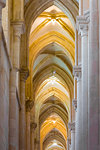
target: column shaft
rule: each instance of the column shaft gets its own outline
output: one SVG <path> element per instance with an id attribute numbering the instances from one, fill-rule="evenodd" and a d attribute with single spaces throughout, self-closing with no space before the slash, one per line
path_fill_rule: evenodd
<path id="1" fill-rule="evenodd" d="M 26 146 L 25 144 L 26 142 L 26 137 L 25 139 L 26 135 L 26 132 L 25 134 L 26 130 L 26 122 L 25 118 L 26 120 L 25 111 L 25 82 L 23 81 L 21 81 L 20 86 L 20 91 L 21 95 L 20 93 L 21 103 L 21 109 L 19 115 L 19 132 L 20 130 L 19 135 L 19 141 L 20 141 L 19 145 L 19 149 L 21 150 L 25 150 Z"/>
<path id="2" fill-rule="evenodd" d="M 32 100 L 27 100 L 26 103 L 26 150 L 30 150 L 31 148 L 31 133 L 30 135 L 31 131 L 30 124 L 31 123 L 30 116 L 30 112 L 34 104 Z"/>
<path id="3" fill-rule="evenodd" d="M 71 150 L 75 150 L 75 130 L 73 131 L 72 129 L 71 134 Z"/>
<path id="4" fill-rule="evenodd" d="M 69 123 L 68 126 L 71 132 L 71 150 L 75 150 L 75 122 L 71 123 Z"/>
<path id="5" fill-rule="evenodd" d="M 13 69 L 10 74 L 10 106 L 9 104 L 10 109 L 8 110 L 10 110 L 9 115 L 10 115 L 9 122 L 9 128 L 10 126 L 9 131 L 9 150 L 18 150 L 19 147 L 18 144 L 19 146 L 18 139 L 19 141 L 18 136 L 18 132 L 19 124 L 18 126 L 19 119 L 18 121 L 19 116 L 18 103 L 16 93 L 16 84 L 17 76 L 16 69 Z"/>
<path id="6" fill-rule="evenodd" d="M 31 131 L 31 150 L 34 150 L 34 131 Z"/>
<path id="7" fill-rule="evenodd" d="M 18 25 L 20 24 L 13 24 L 13 45 L 11 59 L 12 59 L 13 69 L 11 70 L 10 77 L 10 104 L 9 121 L 9 150 L 18 150 L 19 148 L 19 107 L 18 98 L 18 94 L 16 94 L 16 90 L 17 92 L 19 91 L 18 78 L 19 65 L 20 59 L 20 38 L 22 31 L 22 24 Z"/>
<path id="8" fill-rule="evenodd" d="M 20 71 L 20 95 L 21 105 L 21 109 L 19 115 L 19 143 L 20 141 L 19 145 L 19 149 L 21 150 L 25 150 L 26 148 L 26 119 L 25 104 L 25 82 L 28 76 L 28 69 L 26 68 L 22 68 Z"/>
<path id="9" fill-rule="evenodd" d="M 84 13 L 84 12 L 88 10 L 89 8 L 89 0 L 83 0 L 83 15 Z"/>
<path id="10" fill-rule="evenodd" d="M 81 29 L 82 43 L 82 136 L 81 134 L 82 138 L 82 143 L 83 147 L 82 145 L 83 150 L 85 149 L 86 150 L 88 149 L 88 26 L 87 24 L 83 24 L 82 31 Z"/>
<path id="11" fill-rule="evenodd" d="M 67 150 L 70 150 L 71 144 L 71 139 L 68 138 L 67 141 Z"/>
<path id="12" fill-rule="evenodd" d="M 82 58 L 82 83 L 81 87 L 82 91 L 80 92 L 82 92 L 82 96 L 80 100 L 79 102 L 78 100 L 77 107 L 77 114 L 78 112 L 78 108 L 80 111 L 79 115 L 80 115 L 78 119 L 80 118 L 80 120 L 77 120 L 76 126 L 78 123 L 79 125 L 80 126 L 76 128 L 80 128 L 76 130 L 77 137 L 75 138 L 77 139 L 76 146 L 76 150 L 83 149 L 87 150 L 88 146 L 88 117 L 88 29 L 89 17 L 89 13 L 87 13 L 83 16 L 81 16 L 77 17 L 77 23 L 78 29 L 81 34 L 81 44 L 82 56 L 81 54 Z M 80 144 L 81 142 L 81 146 Z M 79 88 L 78 89 L 79 91 Z"/>
<path id="13" fill-rule="evenodd" d="M 83 13 L 83 0 L 79 0 L 79 15 L 82 15 Z"/>
<path id="14" fill-rule="evenodd" d="M 26 139 L 27 137 L 26 142 L 26 150 L 30 150 L 30 143 L 31 145 L 30 136 L 30 112 L 28 110 L 26 113 Z"/>
<path id="15" fill-rule="evenodd" d="M 89 45 L 89 73 L 88 78 L 89 80 L 88 85 L 89 90 L 88 94 L 89 102 L 89 114 L 88 119 L 89 123 L 88 130 L 89 135 L 88 140 L 89 143 L 88 148 L 90 150 L 99 150 L 100 148 L 100 137 L 99 133 L 100 129 L 100 124 L 99 120 L 100 116 L 100 99 L 99 95 L 100 91 L 99 84 L 100 83 L 99 78 L 99 22 L 98 7 L 99 1 L 97 0 L 90 0 L 90 28 Z"/>
<path id="16" fill-rule="evenodd" d="M 82 108 L 81 95 L 82 91 L 81 93 L 81 79 L 78 79 L 77 82 L 77 107 L 76 120 L 76 139 L 75 137 L 76 141 L 76 150 L 80 150 L 81 149 L 81 145 L 82 139 L 81 141 L 82 129 Z"/>
<path id="17" fill-rule="evenodd" d="M 81 95 L 81 67 L 79 66 L 75 66 L 73 72 L 76 79 L 77 77 L 77 110 L 76 114 L 75 129 L 75 140 L 76 138 L 75 143 L 75 150 L 80 150 L 82 145 L 81 143 L 82 143 L 81 137 L 82 129 L 82 115 L 81 117 L 82 112 L 82 108 Z"/>
<path id="18" fill-rule="evenodd" d="M 76 28 L 75 37 L 75 65 L 79 64 L 78 63 L 78 32 Z"/>
<path id="19" fill-rule="evenodd" d="M 31 150 L 35 150 L 34 140 L 35 138 L 35 129 L 37 126 L 37 124 L 33 122 L 31 124 Z"/>

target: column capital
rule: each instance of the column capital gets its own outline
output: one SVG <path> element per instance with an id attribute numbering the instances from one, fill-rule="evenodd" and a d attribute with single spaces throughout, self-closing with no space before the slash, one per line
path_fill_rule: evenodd
<path id="1" fill-rule="evenodd" d="M 22 35 L 25 31 L 25 26 L 24 21 L 21 20 L 21 21 L 14 20 L 14 22 L 12 19 L 11 24 L 13 26 L 14 34 L 15 36 L 20 37 L 21 37 L 21 33 Z"/>
<path id="2" fill-rule="evenodd" d="M 33 108 L 34 102 L 33 100 L 28 100 L 30 99 L 26 100 L 26 111 L 29 112 L 31 112 L 29 111 Z"/>
<path id="3" fill-rule="evenodd" d="M 75 131 L 75 122 L 69 122 L 68 125 L 69 130 L 71 131 Z"/>
<path id="4" fill-rule="evenodd" d="M 37 125 L 35 122 L 31 122 L 30 127 L 32 131 L 36 129 Z"/>
<path id="5" fill-rule="evenodd" d="M 88 34 L 88 25 L 90 21 L 90 12 L 88 11 L 86 11 L 83 16 L 77 16 L 76 21 L 76 27 L 79 33 L 81 33 L 81 36 L 87 36 Z"/>
<path id="6" fill-rule="evenodd" d="M 21 79 L 22 81 L 26 81 L 29 75 L 29 69 L 27 68 L 21 68 L 20 71 Z"/>
<path id="7" fill-rule="evenodd" d="M 77 111 L 77 99 L 73 99 L 72 102 L 73 108 L 74 106 L 75 111 Z"/>
<path id="8" fill-rule="evenodd" d="M 80 79 L 81 77 L 81 66 L 74 66 L 73 69 L 73 74 L 76 79 Z"/>

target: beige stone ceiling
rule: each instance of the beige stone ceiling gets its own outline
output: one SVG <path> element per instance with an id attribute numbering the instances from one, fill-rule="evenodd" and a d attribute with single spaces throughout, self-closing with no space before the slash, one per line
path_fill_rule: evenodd
<path id="1" fill-rule="evenodd" d="M 37 124 L 36 135 L 36 139 L 40 138 L 40 142 L 41 150 L 44 149 L 44 144 L 46 150 L 64 150 L 66 145 L 67 138 L 67 134 L 68 120 L 72 118 L 71 102 L 73 95 L 73 73 L 72 69 L 74 64 L 75 56 L 75 37 L 74 28 L 71 22 L 67 16 L 57 7 L 53 5 L 40 14 L 36 19 L 32 25 L 30 33 L 29 48 L 29 63 L 30 75 L 26 83 L 26 96 L 31 97 L 34 101 L 34 108 L 31 113 L 33 114 L 35 111 L 35 121 Z M 54 135 L 56 129 L 58 136 L 51 136 L 51 131 Z M 60 138 L 61 135 L 64 138 Z M 63 139 L 63 141 L 60 140 Z"/>
<path id="2" fill-rule="evenodd" d="M 47 145 L 46 150 L 58 150 L 56 149 L 61 150 L 65 150 L 65 147 L 59 142 L 55 140 L 52 141 Z"/>

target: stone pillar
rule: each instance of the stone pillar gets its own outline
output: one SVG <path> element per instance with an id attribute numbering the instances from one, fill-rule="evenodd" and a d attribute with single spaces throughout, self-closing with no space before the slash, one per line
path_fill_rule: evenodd
<path id="1" fill-rule="evenodd" d="M 33 105 L 33 101 L 31 100 L 27 100 L 26 103 L 26 150 L 30 150 L 31 148 L 31 144 L 30 146 L 31 142 L 30 137 L 31 139 L 30 132 L 30 110 L 32 109 Z"/>
<path id="2" fill-rule="evenodd" d="M 81 66 L 74 66 L 73 71 L 74 76 L 77 80 L 77 100 L 74 100 L 74 103 L 76 103 L 75 106 L 76 104 L 75 108 L 77 106 L 76 118 L 75 125 L 75 140 L 76 138 L 75 145 L 75 150 L 81 150 L 81 145 L 82 147 L 81 142 L 82 144 L 81 137 L 82 133 L 81 135 L 82 131 L 82 108 L 81 93 Z"/>
<path id="3" fill-rule="evenodd" d="M 88 32 L 89 16 L 89 10 L 88 13 L 84 14 L 84 16 L 81 16 L 77 17 L 77 21 L 79 28 L 79 29 L 81 33 L 81 42 L 82 58 L 82 117 L 81 115 L 82 119 L 82 136 L 81 134 L 82 140 L 82 146 L 83 150 L 85 149 L 86 150 L 88 149 Z"/>
<path id="4" fill-rule="evenodd" d="M 76 113 L 77 107 L 77 81 L 75 77 L 74 78 L 74 99 L 72 101 L 72 106 L 74 107 L 75 119 L 75 120 L 72 121 L 75 121 L 76 119 L 76 114 L 77 112 Z M 75 66 L 79 65 L 78 64 L 78 32 L 76 28 L 76 34 L 75 38 L 76 36 L 75 41 Z"/>
<path id="5" fill-rule="evenodd" d="M 79 0 L 79 15 L 82 15 L 83 13 L 83 0 Z"/>
<path id="6" fill-rule="evenodd" d="M 13 30 L 13 42 L 11 56 L 13 68 L 11 71 L 10 76 L 10 103 L 9 107 L 10 105 L 9 118 L 9 150 L 18 150 L 19 148 L 19 102 L 20 104 L 18 89 L 19 88 L 18 85 L 18 76 L 20 60 L 20 39 L 21 35 L 23 32 L 23 23 L 21 22 L 22 23 L 17 22 L 13 22 L 12 24 Z"/>
<path id="7" fill-rule="evenodd" d="M 87 11 L 89 8 L 89 0 L 79 0 L 79 16 L 84 14 L 84 11 Z"/>
<path id="8" fill-rule="evenodd" d="M 100 56 L 99 40 L 100 36 L 99 38 L 99 16 L 98 12 L 99 13 L 98 9 L 100 9 L 98 5 L 99 4 L 99 0 L 90 0 L 90 18 L 89 35 L 89 56 L 88 54 L 89 60 L 88 65 L 89 69 L 88 80 L 88 90 L 89 88 L 88 95 L 89 114 L 88 117 L 88 150 L 99 150 L 100 148 L 100 76 L 99 63 L 100 59 L 99 54 Z"/>
<path id="9" fill-rule="evenodd" d="M 35 146 L 36 150 L 40 150 L 40 142 L 41 141 L 37 140 L 35 142 L 36 148 Z"/>
<path id="10" fill-rule="evenodd" d="M 71 146 L 71 140 L 68 136 L 67 141 L 67 150 L 70 150 Z"/>
<path id="11" fill-rule="evenodd" d="M 37 124 L 33 122 L 31 124 L 31 150 L 35 150 L 34 141 L 35 143 L 34 139 L 35 141 L 35 137 L 34 134 L 36 133 L 34 133 L 37 126 Z"/>
<path id="12" fill-rule="evenodd" d="M 78 32 L 76 28 L 75 35 L 75 65 L 79 64 L 78 63 Z"/>
<path id="13" fill-rule="evenodd" d="M 21 109 L 19 115 L 19 149 L 21 150 L 25 150 L 26 148 L 26 119 L 25 104 L 25 82 L 27 78 L 29 73 L 27 68 L 22 68 L 20 71 L 20 95 L 21 105 Z"/>
<path id="14" fill-rule="evenodd" d="M 70 129 L 71 133 L 71 150 L 75 150 L 75 122 L 71 123 L 68 123 L 68 128 Z"/>
<path id="15" fill-rule="evenodd" d="M 83 0 L 83 15 L 84 13 L 84 12 L 88 10 L 89 8 L 89 0 Z"/>
<path id="16" fill-rule="evenodd" d="M 76 27 L 75 38 L 75 66 L 79 65 L 78 64 L 78 32 Z M 74 98 L 72 102 L 72 104 L 76 112 L 77 106 L 77 81 L 75 77 L 74 78 Z"/>

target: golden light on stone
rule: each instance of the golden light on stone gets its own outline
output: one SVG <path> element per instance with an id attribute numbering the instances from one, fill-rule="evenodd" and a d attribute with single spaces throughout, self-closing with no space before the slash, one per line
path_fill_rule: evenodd
<path id="1" fill-rule="evenodd" d="M 48 118 L 47 119 L 42 125 L 41 127 L 40 134 L 41 144 L 47 134 L 49 134 L 50 131 L 55 128 L 61 132 L 65 139 L 67 139 L 66 128 L 63 122 L 58 115 L 54 114 L 52 115 Z M 45 129 L 45 133 L 44 131 Z"/>
<path id="2" fill-rule="evenodd" d="M 55 25 L 56 19 L 51 19 L 52 24 Z"/>
<path id="3" fill-rule="evenodd" d="M 56 121 L 55 120 L 52 121 L 55 125 Z"/>
<path id="4" fill-rule="evenodd" d="M 70 111 L 70 96 L 71 92 L 73 93 L 72 89 L 73 85 L 72 66 L 74 65 L 75 45 L 74 41 L 75 39 L 75 35 L 73 26 L 71 22 L 67 16 L 57 7 L 53 5 L 40 14 L 34 22 L 32 26 L 30 34 L 29 47 L 29 58 L 30 78 L 32 86 L 30 87 L 35 93 L 34 92 L 35 116 L 35 122 L 38 122 L 39 117 L 42 115 L 43 117 L 40 121 L 40 144 L 41 150 L 43 149 L 43 143 L 45 139 L 49 134 L 51 131 L 56 130 L 64 137 L 65 141 L 67 141 L 67 127 L 63 119 L 62 120 L 62 115 L 59 115 L 59 110 L 57 114 L 57 112 L 50 112 L 50 115 L 49 112 L 49 107 L 53 106 L 55 111 L 56 107 L 60 107 L 61 111 L 65 111 L 66 112 L 68 116 L 67 120 L 68 122 Z M 57 149 L 64 149 L 58 142 L 54 141 L 52 144 L 47 147 L 48 150 Z M 42 114 L 46 111 L 44 110 L 48 109 L 48 117 L 46 118 Z M 66 61 L 65 55 L 68 59 Z M 56 102 L 59 100 L 61 102 Z M 50 45 L 49 47 L 47 46 Z M 66 80 L 65 78 L 66 75 Z"/>
<path id="5" fill-rule="evenodd" d="M 100 150 L 100 74 L 100 0 L 0 0 L 0 76 L 0 150 L 68 150 Z"/>

